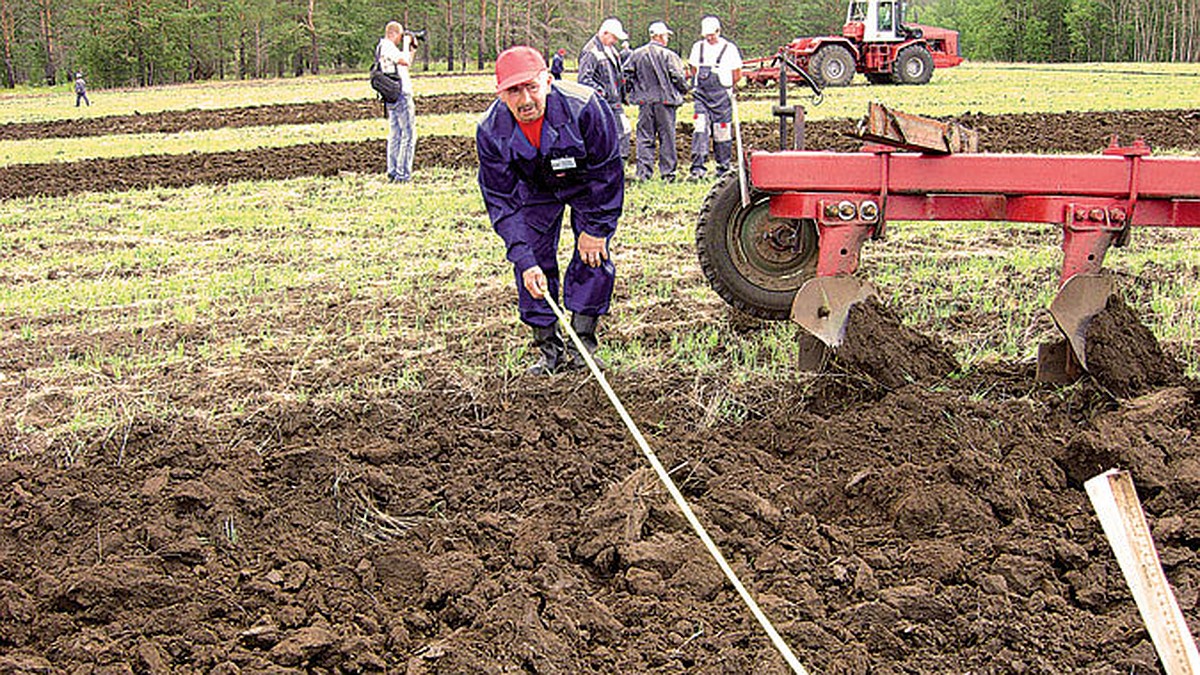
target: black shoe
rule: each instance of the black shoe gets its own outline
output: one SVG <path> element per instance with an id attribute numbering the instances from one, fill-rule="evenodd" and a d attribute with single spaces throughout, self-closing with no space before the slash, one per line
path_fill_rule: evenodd
<path id="1" fill-rule="evenodd" d="M 566 361 L 566 356 L 564 352 L 564 345 L 556 324 L 550 326 L 542 327 L 534 326 L 534 342 L 539 351 L 539 360 L 528 368 L 526 372 L 532 375 L 551 375 L 562 369 Z"/>
<path id="2" fill-rule="evenodd" d="M 606 363 L 595 354 L 598 348 L 598 341 L 596 336 L 599 320 L 599 316 L 591 316 L 574 313 L 570 324 L 572 329 L 580 339 L 588 353 L 601 371 L 607 369 Z M 573 340 L 566 343 L 566 352 L 569 358 L 563 368 L 569 370 L 578 370 L 587 368 L 587 364 L 584 358 L 577 348 Z"/>

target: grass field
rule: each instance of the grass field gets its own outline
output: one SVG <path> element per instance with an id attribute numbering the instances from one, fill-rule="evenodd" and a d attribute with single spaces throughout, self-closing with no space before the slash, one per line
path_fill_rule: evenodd
<path id="1" fill-rule="evenodd" d="M 809 120 L 860 117 L 873 99 L 914 114 L 941 116 L 975 112 L 1010 113 L 1150 109 L 1200 108 L 1200 68 L 1200 64 L 968 64 L 938 71 L 931 85 L 916 87 L 870 87 L 860 75 L 851 87 L 830 90 L 818 106 L 799 98 Z M 156 112 L 194 108 L 215 109 L 256 105 L 369 98 L 373 95 L 363 78 L 354 74 L 276 80 L 178 85 L 149 89 L 101 90 L 93 94 L 94 106 L 75 109 L 73 94 L 63 91 L 0 95 L 0 122 L 24 122 Z M 128 156 L 148 152 L 179 153 L 287 145 L 326 140 L 362 140 L 387 132 L 381 120 L 305 126 L 203 131 L 193 133 L 47 140 L 38 142 L 0 141 L 0 165 L 27 162 L 66 161 L 94 157 Z M 490 92 L 493 80 L 484 74 L 417 78 L 417 96 L 462 92 Z M 421 117 L 418 121 L 419 134 L 472 136 L 477 112 Z M 738 108 L 744 120 L 770 121 L 773 99 L 765 91 L 746 96 Z M 690 119 L 691 108 L 689 103 L 679 110 L 679 120 Z"/>
<path id="2" fill-rule="evenodd" d="M 415 183 L 399 190 L 367 175 L 101 194 L 0 203 L 0 323 L 9 364 L 0 388 L 25 389 L 25 418 L 54 437 L 85 435 L 118 427 L 112 420 L 133 410 L 165 411 L 185 400 L 204 416 L 243 414 L 254 399 L 244 371 L 299 353 L 302 357 L 262 387 L 277 397 L 330 400 L 422 385 L 422 354 L 452 355 L 465 381 L 520 374 L 528 355 L 526 332 L 517 322 L 500 241 L 491 231 L 471 172 L 419 169 Z M 1045 309 L 1056 291 L 1061 235 L 1055 228 L 972 223 L 926 224 L 894 223 L 888 240 L 866 245 L 863 270 L 910 325 L 950 341 L 965 369 L 993 360 L 1032 360 L 1038 340 L 1052 331 Z M 747 332 L 726 319 L 726 307 L 706 286 L 694 252 L 694 227 L 707 185 L 631 185 L 615 250 L 620 279 L 605 354 L 618 369 L 683 368 L 737 379 L 793 376 L 795 328 L 786 322 Z M 932 87 L 856 87 L 832 91 L 815 115 L 859 115 L 869 98 L 886 95 L 890 104 L 924 114 L 1122 107 L 1200 107 L 1200 88 L 1190 87 L 1200 67 L 1104 66 L 1114 74 L 1098 83 L 1092 67 L 1028 67 L 972 64 L 938 74 Z M 1200 253 L 1194 232 L 1139 231 L 1128 248 L 1112 250 L 1107 262 L 1161 341 L 1185 361 L 1191 376 L 1200 372 Z M 366 121 L 311 128 L 271 128 L 178 134 L 169 139 L 134 136 L 24 142 L 0 150 L 0 161 L 58 161 L 109 154 L 228 149 L 251 145 L 368 138 L 382 134 L 382 123 Z M 96 92 L 92 115 L 199 105 L 214 107 L 364 94 L 360 79 L 340 76 L 318 86 L 298 81 L 196 85 L 140 91 Z M 50 119 L 75 113 L 50 106 L 44 94 L 0 98 L 5 119 Z M 204 376 L 221 395 L 184 398 L 162 374 L 178 370 Z M 420 91 L 486 91 L 486 77 L 419 79 Z M 470 133 L 468 114 L 419 122 L 434 133 Z M 362 371 L 348 376 L 333 364 L 362 360 Z M 769 102 L 746 105 L 759 117 Z"/>

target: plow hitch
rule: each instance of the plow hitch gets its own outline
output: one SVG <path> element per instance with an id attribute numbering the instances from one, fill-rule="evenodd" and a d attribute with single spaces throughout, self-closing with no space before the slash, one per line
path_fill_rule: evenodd
<path id="1" fill-rule="evenodd" d="M 715 290 L 734 307 L 763 318 L 792 319 L 826 347 L 836 350 L 844 341 L 852 306 L 876 294 L 872 285 L 856 277 L 864 242 L 881 239 L 892 222 L 933 221 L 1038 223 L 1061 227 L 1063 259 L 1058 281 L 1059 292 L 1049 310 L 1063 337 L 1057 344 L 1039 346 L 1038 380 L 1070 382 L 1088 369 L 1088 328 L 1116 291 L 1115 280 L 1102 269 L 1107 250 L 1125 245 L 1136 227 L 1200 227 L 1200 157 L 1151 157 L 1150 148 L 1140 140 L 1122 147 L 1115 137 L 1103 153 L 1096 155 L 1048 155 L 979 153 L 975 133 L 955 125 L 894 112 L 874 104 L 860 126 L 860 136 L 875 143 L 853 153 L 788 150 L 750 154 L 750 187 L 755 196 L 756 223 L 795 223 L 795 230 L 817 234 L 788 253 L 797 263 L 786 268 L 786 278 L 738 251 L 739 233 L 729 233 L 719 211 L 706 207 L 697 234 L 702 266 Z M 708 201 L 721 203 L 719 192 L 732 188 L 719 183 Z M 790 304 L 779 301 L 790 292 Z"/>

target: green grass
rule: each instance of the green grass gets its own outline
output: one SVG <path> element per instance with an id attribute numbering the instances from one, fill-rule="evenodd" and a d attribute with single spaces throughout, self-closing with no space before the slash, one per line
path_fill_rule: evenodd
<path id="1" fill-rule="evenodd" d="M 821 106 L 805 105 L 809 119 L 857 117 L 864 113 L 867 101 L 880 100 L 909 113 L 942 115 L 975 112 L 1002 113 L 1137 109 L 1200 108 L 1200 63 L 1167 64 L 1119 63 L 1097 64 L 1036 64 L 967 62 L 955 68 L 937 70 L 930 84 L 922 86 L 872 86 L 859 74 L 850 87 L 829 89 Z M 74 94 L 65 86 L 49 90 L 23 88 L 0 95 L 0 121 L 26 122 L 189 109 L 214 109 L 257 105 L 373 98 L 364 74 L 340 74 L 277 79 L 198 83 L 150 88 L 95 90 L 92 107 L 74 108 Z M 462 92 L 491 93 L 494 80 L 490 74 L 425 77 L 418 68 L 415 75 L 416 96 Z M 746 119 L 771 120 L 769 89 L 759 93 L 766 98 L 744 100 L 740 109 Z M 807 91 L 793 88 L 793 95 Z"/>
<path id="2" fill-rule="evenodd" d="M 1006 113 L 1141 109 L 1200 108 L 1200 76 L 1200 64 L 1027 64 L 967 63 L 956 68 L 938 70 L 931 84 L 923 86 L 871 86 L 859 76 L 851 87 L 829 89 L 820 106 L 799 98 L 809 120 L 862 117 L 870 101 L 881 101 L 897 109 L 920 115 L 951 115 L 971 112 Z M 0 120 L 33 121 L 193 108 L 210 109 L 264 104 L 371 98 L 365 79 L 357 74 L 270 80 L 179 85 L 159 88 L 103 91 L 96 94 L 97 105 L 76 110 L 69 92 L 0 95 Z M 45 162 L 154 153 L 179 153 L 282 146 L 317 141 L 349 141 L 380 137 L 383 119 L 324 124 L 88 138 L 0 142 L 0 165 Z M 491 76 L 417 77 L 415 86 L 418 96 L 454 92 L 491 92 Z M 418 117 L 419 134 L 472 136 L 478 112 Z M 738 109 L 744 121 L 771 121 L 772 98 L 764 91 L 743 95 Z M 691 104 L 686 104 L 678 112 L 679 120 L 690 120 Z M 1097 73 L 1104 73 L 1102 86 L 1097 85 Z"/>
<path id="3" fill-rule="evenodd" d="M 0 166 L 77 161 L 87 159 L 159 154 L 211 153 L 265 147 L 285 147 L 307 143 L 360 141 L 387 138 L 387 123 L 385 117 L 376 119 L 358 120 L 325 124 L 288 125 L 217 129 L 164 134 L 138 134 L 14 141 L 0 141 Z M 479 112 L 462 114 L 421 116 L 417 124 L 417 134 L 472 136 Z"/>
<path id="4" fill-rule="evenodd" d="M 429 362 L 453 365 L 437 374 L 468 388 L 521 374 L 530 357 L 527 330 L 517 322 L 510 269 L 484 212 L 472 170 L 419 168 L 415 184 L 397 188 L 375 176 L 353 175 L 0 202 L 0 324 L 7 363 L 0 385 L 22 384 L 6 413 L 16 430 L 49 442 L 67 464 L 98 443 L 119 447 L 136 421 L 193 415 L 217 425 L 259 414 L 281 401 L 344 402 L 391 396 L 429 384 Z M 1057 227 L 990 223 L 891 223 L 888 239 L 865 245 L 862 270 L 909 325 L 949 341 L 966 370 L 993 360 L 1032 359 L 1038 340 L 1054 329 L 1046 314 L 1061 266 L 1061 232 Z M 743 332 L 730 324 L 725 304 L 707 287 L 694 252 L 694 228 L 707 185 L 631 184 L 614 252 L 619 279 L 602 355 L 621 372 L 668 368 L 716 375 L 730 382 L 794 376 L 796 327 L 786 321 Z M 945 114 L 959 110 L 1082 109 L 1088 99 L 1132 107 L 1199 107 L 1191 83 L 1198 66 L 1138 66 L 1172 75 L 1117 73 L 1133 66 L 1114 65 L 1099 94 L 1083 91 L 1094 78 L 1088 67 L 1041 67 L 1032 73 L 995 64 L 972 64 L 939 72 L 932 87 L 852 87 L 831 92 L 820 114 L 858 116 L 871 96 L 916 113 Z M 1194 231 L 1138 228 L 1128 247 L 1110 250 L 1105 266 L 1119 275 L 1123 292 L 1163 344 L 1183 358 L 1192 377 L 1200 373 L 1200 251 Z M 21 147 L 50 161 L 112 153 L 175 152 L 383 137 L 382 119 L 326 125 L 38 142 Z M 283 80 L 122 92 L 147 110 L 188 99 L 216 108 L 253 100 L 252 92 L 277 101 L 317 95 L 311 81 Z M 419 119 L 419 133 L 469 133 L 474 118 L 465 114 Z M 487 91 L 489 77 L 423 79 L 421 86 Z M 0 111 L 36 107 L 37 95 L 0 96 Z M 714 398 L 703 404 L 724 419 L 741 415 L 736 402 Z M 329 77 L 330 89 L 366 86 L 356 78 Z M 0 162 L 12 161 L 14 146 L 0 145 Z"/>
<path id="5" fill-rule="evenodd" d="M 88 92 L 93 105 L 76 108 L 74 92 L 68 84 L 50 89 L 23 89 L 0 95 L 0 120 L 7 122 L 32 122 L 75 118 L 154 113 L 169 110 L 234 108 L 260 105 L 375 98 L 365 73 L 310 76 L 296 78 L 194 83 L 146 88 L 95 89 Z M 417 96 L 444 93 L 493 91 L 494 79 L 491 75 L 467 75 L 447 77 L 422 77 L 420 68 L 415 71 Z"/>
<path id="6" fill-rule="evenodd" d="M 921 86 L 868 85 L 860 74 L 849 87 L 828 89 L 822 103 L 816 106 L 797 100 L 805 107 L 807 119 L 858 118 L 865 114 L 868 102 L 877 100 L 910 114 L 940 116 L 977 112 L 992 114 L 1009 113 L 1195 108 L 1200 104 L 1200 64 L 1018 64 L 968 62 L 954 68 L 936 70 L 931 83 Z M 740 109 L 745 119 L 770 119 L 771 100 L 755 100 L 742 103 Z"/>

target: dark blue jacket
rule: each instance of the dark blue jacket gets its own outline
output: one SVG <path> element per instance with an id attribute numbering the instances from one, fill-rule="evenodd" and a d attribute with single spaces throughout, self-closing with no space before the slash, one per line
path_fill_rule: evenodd
<path id="1" fill-rule="evenodd" d="M 552 81 L 546 100 L 540 151 L 529 142 L 506 105 L 500 100 L 493 101 L 477 127 L 476 139 L 479 162 L 478 180 L 493 227 L 506 243 L 507 257 L 521 271 L 537 265 L 528 242 L 557 224 L 563 205 L 569 205 L 577 217 L 582 217 L 583 230 L 592 236 L 606 238 L 614 234 L 623 203 L 624 169 L 618 147 L 619 131 L 612 109 L 589 88 L 565 81 Z"/>

